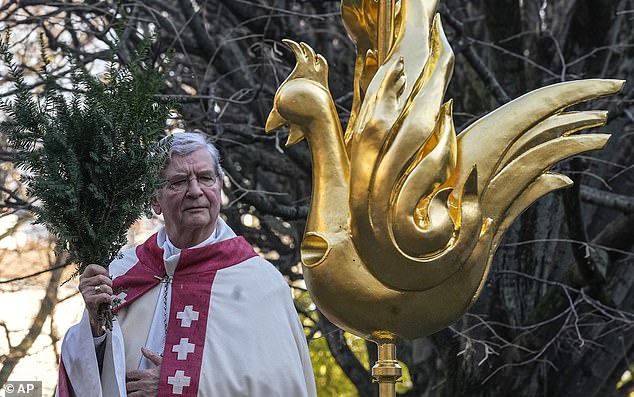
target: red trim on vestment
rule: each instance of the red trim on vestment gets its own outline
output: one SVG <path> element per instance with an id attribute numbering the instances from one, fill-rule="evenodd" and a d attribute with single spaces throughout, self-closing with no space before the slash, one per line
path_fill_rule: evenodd
<path id="1" fill-rule="evenodd" d="M 170 396 L 174 395 L 197 396 L 206 334 L 212 285 L 217 271 L 240 263 L 257 255 L 243 237 L 235 237 L 217 243 L 197 248 L 183 249 L 172 280 L 172 294 L 169 319 L 159 384 L 159 396 Z M 163 252 L 157 243 L 156 233 L 144 243 L 137 247 L 136 251 L 138 262 L 123 275 L 112 280 L 115 293 L 125 292 L 125 300 L 114 310 L 117 312 L 157 285 L 166 274 L 163 258 Z"/>
<path id="2" fill-rule="evenodd" d="M 212 270 L 195 274 L 175 273 L 172 283 L 172 296 L 170 308 L 170 313 L 161 369 L 159 388 L 159 397 L 177 395 L 196 396 L 198 392 L 203 350 L 205 343 L 212 285 L 217 271 Z M 186 382 L 187 386 L 180 390 L 174 385 L 179 378 Z M 183 350 L 179 357 L 178 350 Z"/>

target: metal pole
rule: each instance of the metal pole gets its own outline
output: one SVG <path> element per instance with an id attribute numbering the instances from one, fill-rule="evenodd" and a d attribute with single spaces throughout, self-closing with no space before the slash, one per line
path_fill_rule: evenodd
<path id="1" fill-rule="evenodd" d="M 402 369 L 396 360 L 396 347 L 394 343 L 378 343 L 378 360 L 372 369 L 372 375 L 375 381 L 379 383 L 379 397 L 396 397 L 396 391 L 395 386 L 402 374 Z"/>
<path id="2" fill-rule="evenodd" d="M 378 57 L 379 65 L 383 64 L 391 48 L 393 40 L 394 34 L 395 4 L 395 0 L 378 0 L 379 4 L 378 26 L 377 31 L 377 39 Z"/>

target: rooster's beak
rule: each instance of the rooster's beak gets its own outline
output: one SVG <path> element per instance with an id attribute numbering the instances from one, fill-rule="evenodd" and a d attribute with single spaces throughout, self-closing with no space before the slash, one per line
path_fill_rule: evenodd
<path id="1" fill-rule="evenodd" d="M 265 127 L 265 131 L 268 133 L 286 124 L 288 122 L 278 113 L 277 109 L 273 108 L 270 113 L 267 119 Z"/>
<path id="2" fill-rule="evenodd" d="M 290 146 L 295 144 L 301 141 L 305 137 L 304 132 L 300 126 L 295 124 L 291 125 L 288 122 L 277 110 L 278 109 L 273 108 L 270 113 L 267 119 L 265 127 L 265 131 L 269 133 L 278 128 L 284 125 L 289 124 L 289 134 L 287 139 L 286 146 Z"/>

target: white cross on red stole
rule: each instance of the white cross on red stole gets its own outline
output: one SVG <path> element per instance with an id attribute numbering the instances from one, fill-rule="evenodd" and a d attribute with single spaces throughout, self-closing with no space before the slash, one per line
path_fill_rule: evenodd
<path id="1" fill-rule="evenodd" d="M 189 338 L 181 338 L 178 345 L 173 346 L 172 351 L 178 353 L 177 360 L 186 360 L 189 353 L 193 353 L 195 350 L 195 345 L 189 342 Z"/>
<path id="2" fill-rule="evenodd" d="M 172 393 L 180 395 L 183 393 L 183 388 L 190 386 L 190 377 L 184 375 L 184 371 L 177 370 L 174 376 L 168 377 L 167 383 L 173 386 Z"/>
<path id="3" fill-rule="evenodd" d="M 191 322 L 194 321 L 198 320 L 199 316 L 198 312 L 193 310 L 193 306 L 191 305 L 187 305 L 189 306 L 185 306 L 184 310 L 181 312 L 177 313 L 176 318 L 181 320 L 181 327 L 189 327 L 191 326 Z"/>

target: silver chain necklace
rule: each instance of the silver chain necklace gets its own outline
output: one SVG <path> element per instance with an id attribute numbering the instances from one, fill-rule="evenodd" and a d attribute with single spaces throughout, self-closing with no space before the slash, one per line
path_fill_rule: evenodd
<path id="1" fill-rule="evenodd" d="M 166 274 L 163 278 L 155 275 L 154 277 L 160 280 L 160 283 L 163 284 L 163 311 L 164 329 L 163 342 L 163 346 L 165 346 L 169 320 L 168 317 L 168 296 L 169 284 L 171 284 L 173 277 Z"/>
<path id="2" fill-rule="evenodd" d="M 163 303 L 164 325 L 164 331 L 163 346 L 165 346 L 166 340 L 166 336 L 168 328 L 168 293 L 169 285 L 173 279 L 168 274 L 163 278 L 162 283 L 164 284 Z"/>

